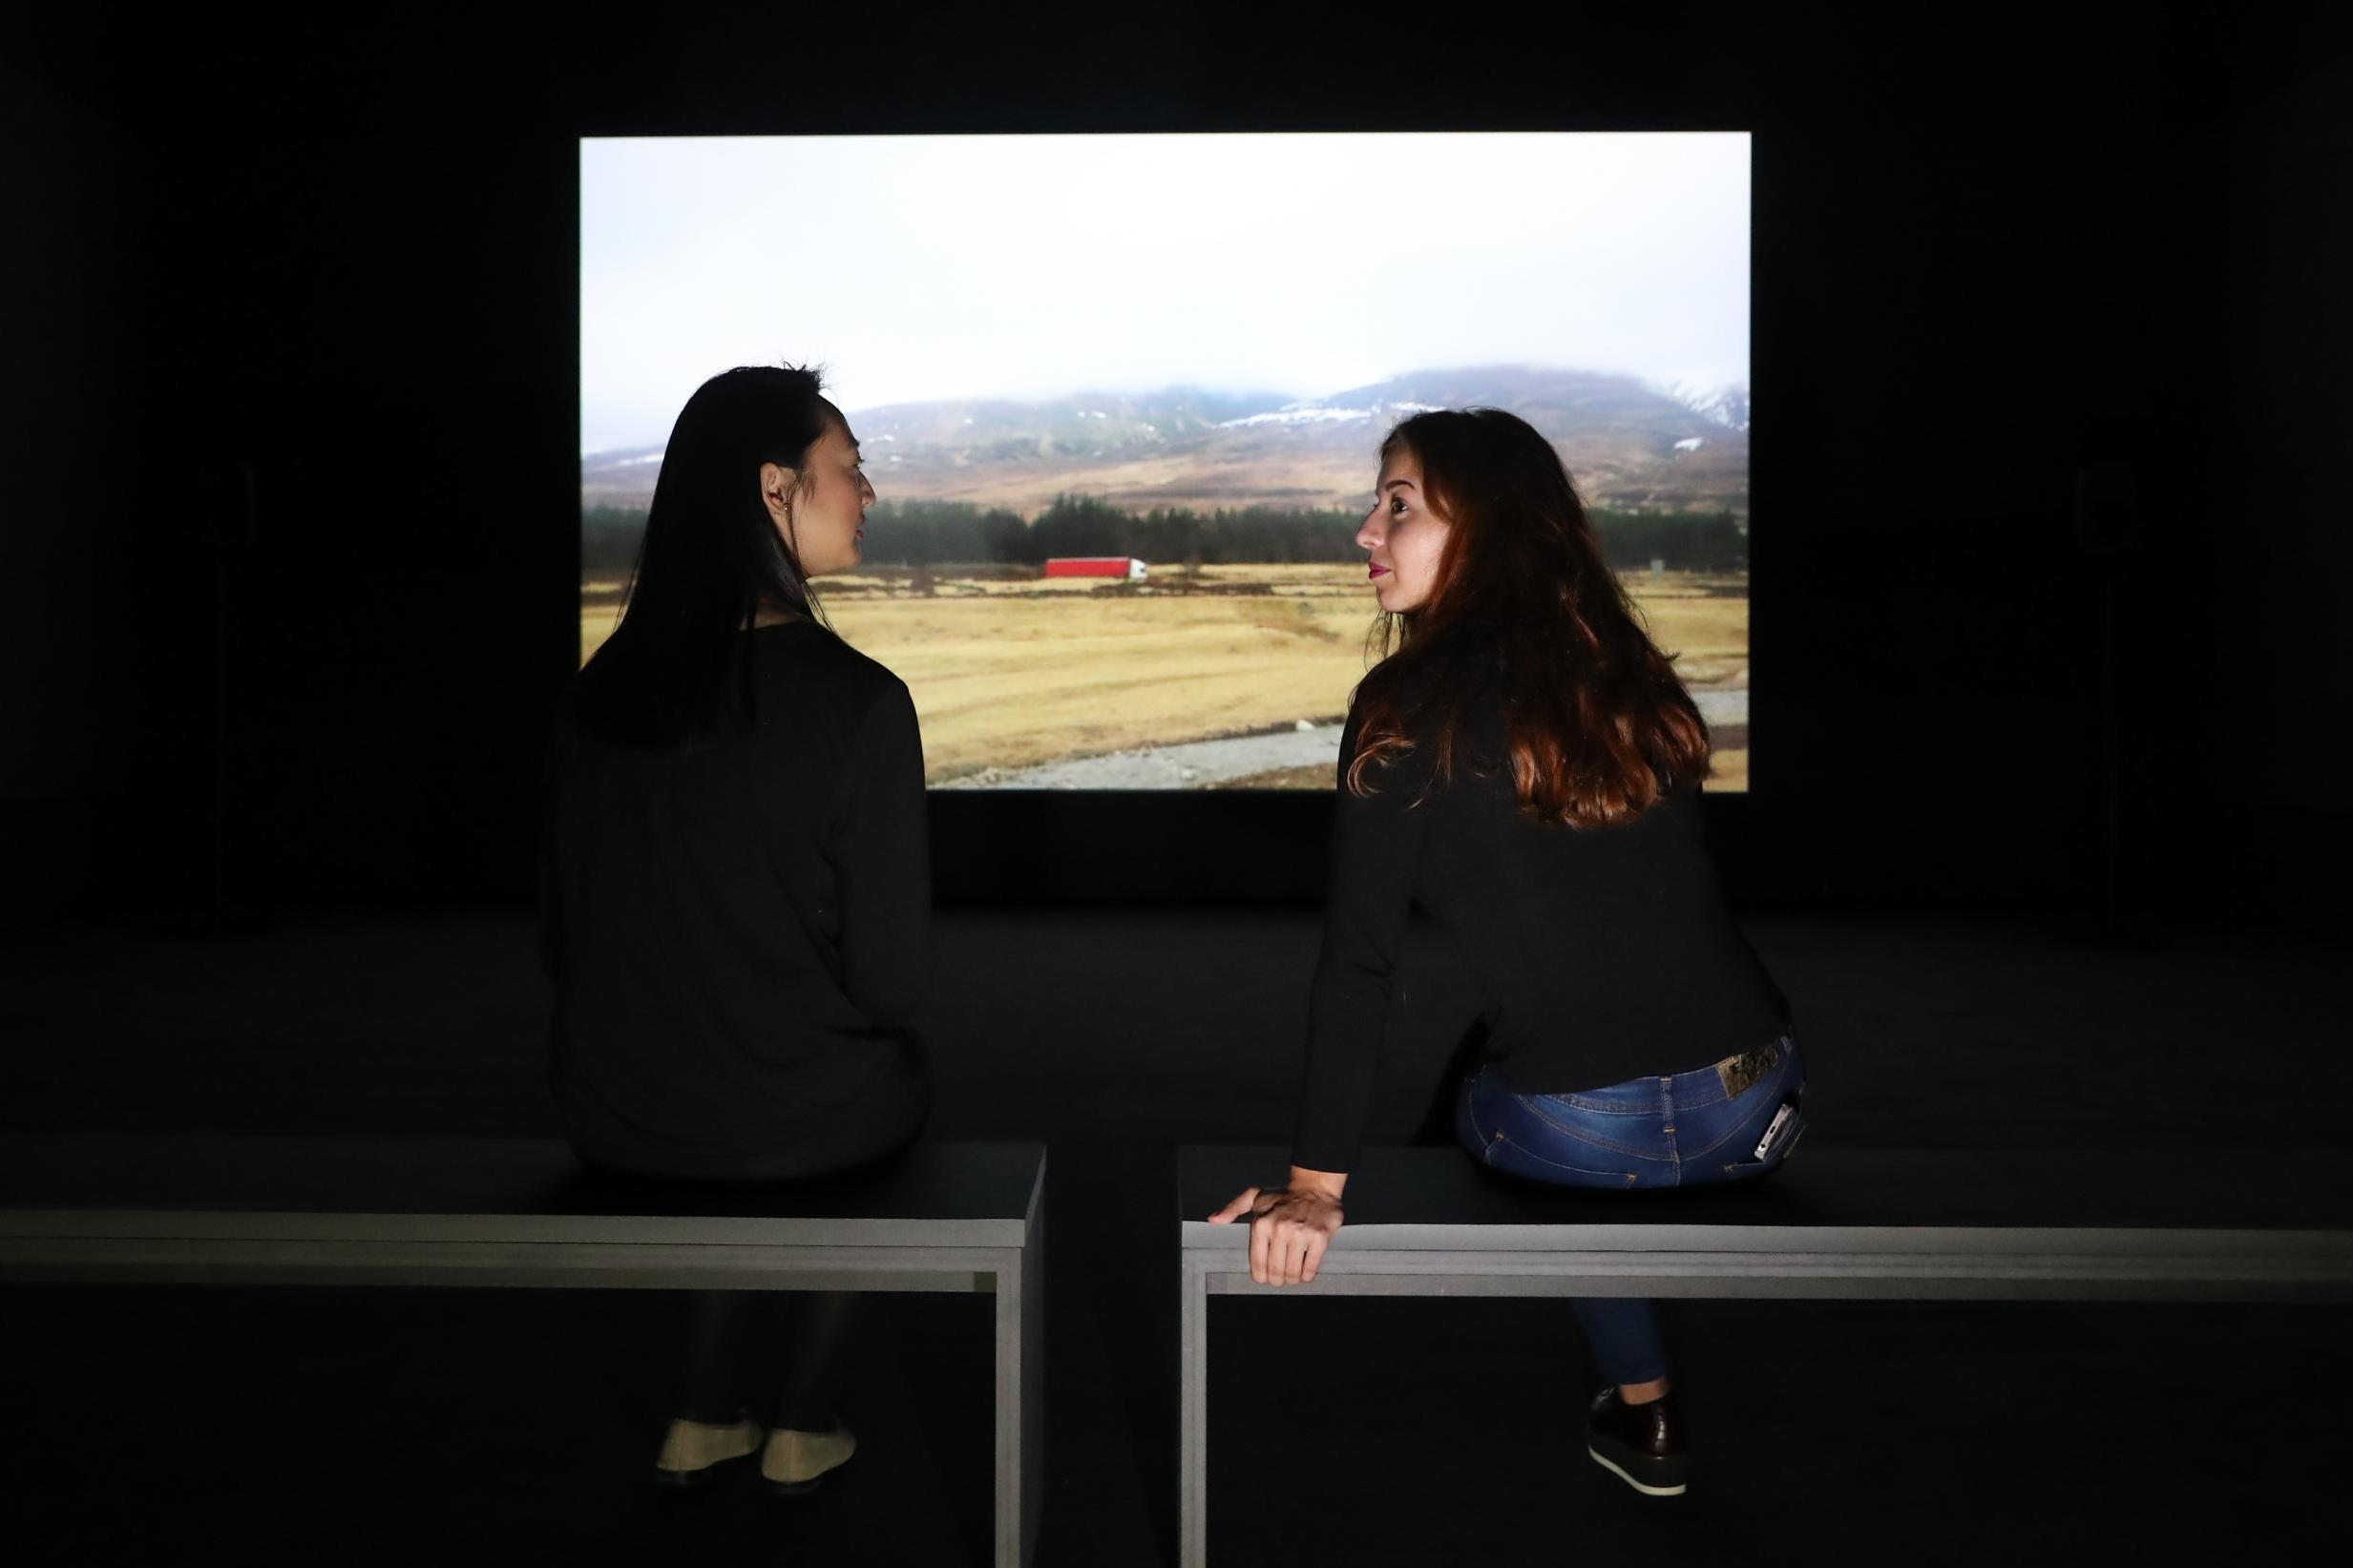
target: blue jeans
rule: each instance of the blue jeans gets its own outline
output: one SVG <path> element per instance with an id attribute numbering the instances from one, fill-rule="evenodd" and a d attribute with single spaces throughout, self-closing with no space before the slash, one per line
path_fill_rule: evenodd
<path id="1" fill-rule="evenodd" d="M 1493 1169 L 1546 1184 L 1613 1190 L 1682 1186 L 1742 1180 L 1769 1173 L 1785 1160 L 1802 1132 L 1803 1061 L 1794 1035 L 1699 1070 L 1568 1094 L 1523 1095 L 1511 1091 L 1490 1068 L 1466 1077 L 1457 1098 L 1457 1135 L 1467 1150 Z M 1666 1360 L 1651 1302 L 1628 1298 L 1591 1298 L 1572 1302 L 1603 1375 L 1613 1384 L 1641 1384 L 1666 1376 Z M 1785 1103 L 1793 1107 L 1760 1158 L 1757 1149 Z"/>

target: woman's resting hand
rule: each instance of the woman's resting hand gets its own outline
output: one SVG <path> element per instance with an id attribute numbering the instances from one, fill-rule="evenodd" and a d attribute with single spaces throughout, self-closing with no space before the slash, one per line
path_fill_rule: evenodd
<path id="1" fill-rule="evenodd" d="M 1277 1191 L 1250 1187 L 1208 1219 L 1214 1223 L 1228 1223 L 1248 1214 L 1251 1219 L 1250 1260 L 1252 1281 L 1264 1285 L 1302 1284 L 1313 1280 L 1330 1241 L 1344 1222 L 1340 1195 L 1346 1180 L 1345 1173 L 1320 1172 L 1293 1166 L 1289 1187 Z"/>

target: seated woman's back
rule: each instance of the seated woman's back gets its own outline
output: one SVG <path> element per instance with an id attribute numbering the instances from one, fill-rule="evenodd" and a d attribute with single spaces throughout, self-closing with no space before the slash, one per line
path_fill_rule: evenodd
<path id="1" fill-rule="evenodd" d="M 904 1027 L 921 999 L 929 900 L 921 754 L 914 708 L 902 681 L 805 617 L 746 631 L 751 723 L 669 750 L 614 745 L 574 721 L 561 726 L 548 917 L 557 985 L 554 1088 L 575 1143 L 605 1163 L 679 1175 L 788 1176 L 838 1163 L 830 1123 L 902 1076 L 914 1047 Z M 919 1120 L 919 1096 L 909 1094 L 904 1108 Z"/>
<path id="2" fill-rule="evenodd" d="M 712 377 L 686 403 L 666 447 L 622 620 L 576 679 L 557 729 L 555 799 L 543 867 L 543 947 L 557 992 L 552 1029 L 552 1082 L 570 1142 L 589 1162 L 657 1177 L 767 1181 L 840 1169 L 888 1155 L 916 1135 L 928 1105 L 928 1073 L 908 1023 L 919 1004 L 928 946 L 929 893 L 921 744 L 906 685 L 823 625 L 809 579 L 858 565 L 872 491 L 853 432 L 807 369 L 749 367 Z"/>

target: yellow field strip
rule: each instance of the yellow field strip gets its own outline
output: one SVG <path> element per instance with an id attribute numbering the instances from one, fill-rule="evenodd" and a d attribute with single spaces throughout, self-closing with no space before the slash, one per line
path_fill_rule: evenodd
<path id="1" fill-rule="evenodd" d="M 852 577 L 828 600 L 828 615 L 844 638 L 908 681 L 922 723 L 928 775 L 935 783 L 989 767 L 1015 769 L 1056 760 L 1337 719 L 1364 670 L 1364 643 L 1374 608 L 1359 567 L 1203 568 L 1203 583 L 1266 583 L 1270 594 L 1096 593 L 1040 597 L 929 596 L 888 590 L 886 577 Z M 1682 655 L 1677 668 L 1693 686 L 1744 685 L 1748 660 L 1748 601 L 1710 592 L 1721 579 L 1643 578 L 1629 582 L 1661 645 Z M 614 610 L 607 603 L 582 609 L 583 659 L 611 630 Z M 1746 776 L 1746 748 L 1719 756 L 1717 788 L 1739 787 Z"/>

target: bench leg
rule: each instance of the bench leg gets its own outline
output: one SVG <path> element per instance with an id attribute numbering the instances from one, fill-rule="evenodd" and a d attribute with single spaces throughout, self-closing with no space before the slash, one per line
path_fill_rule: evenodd
<path id="1" fill-rule="evenodd" d="M 1180 1320 L 1180 1568 L 1206 1568 L 1208 1321 L 1207 1271 L 1187 1253 L 1182 1267 Z"/>
<path id="2" fill-rule="evenodd" d="M 1028 1245 L 1008 1257 L 997 1274 L 995 1562 L 998 1568 L 1027 1568 L 1036 1547 L 1042 1497 L 1044 1291 L 1042 1240 L 1033 1226 Z"/>

